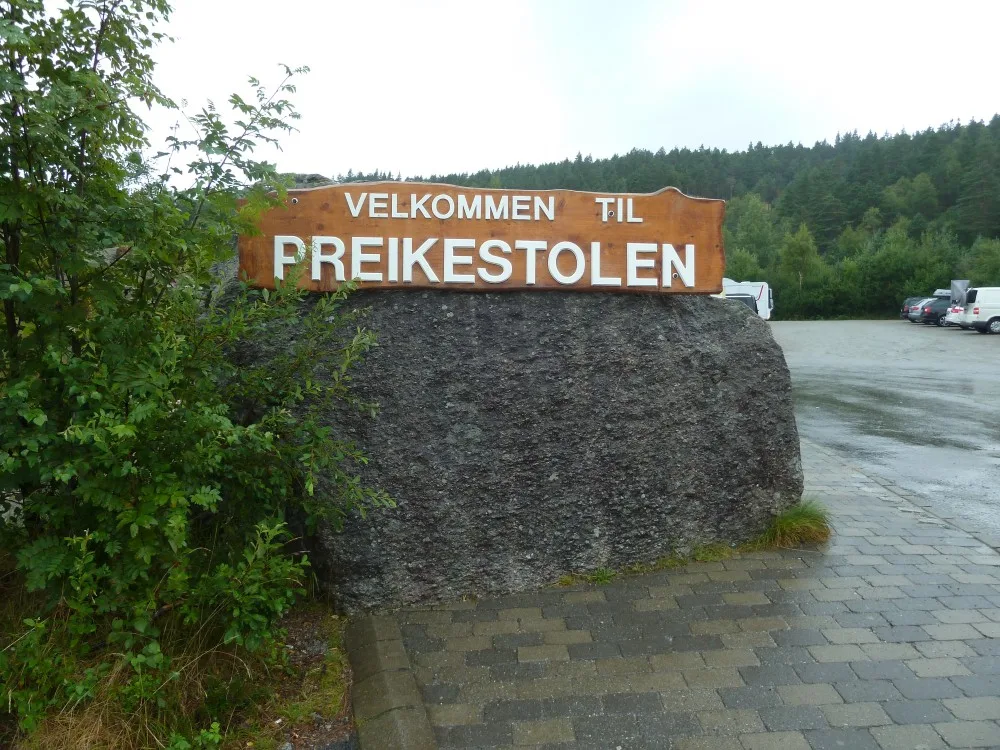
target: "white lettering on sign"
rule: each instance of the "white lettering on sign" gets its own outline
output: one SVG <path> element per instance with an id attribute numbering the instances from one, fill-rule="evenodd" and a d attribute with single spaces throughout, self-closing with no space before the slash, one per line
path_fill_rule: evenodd
<path id="1" fill-rule="evenodd" d="M 530 200 L 530 196 L 512 196 L 512 218 L 515 220 L 530 220 L 529 210 Z"/>
<path id="2" fill-rule="evenodd" d="M 471 219 L 480 220 L 482 216 L 482 196 L 478 195 L 473 196 L 471 202 L 467 196 L 463 194 L 458 196 L 458 219 Z"/>
<path id="3" fill-rule="evenodd" d="M 635 215 L 634 202 L 633 198 L 629 198 L 625 199 L 621 198 L 599 196 L 595 198 L 595 202 L 601 206 L 601 221 L 606 223 L 612 218 L 616 218 L 618 223 L 643 223 L 643 218 Z"/>
<path id="4" fill-rule="evenodd" d="M 502 269 L 499 273 L 489 271 L 482 267 L 478 269 L 478 276 L 487 283 L 498 284 L 508 280 L 511 276 L 513 271 L 513 265 L 506 257 L 494 255 L 491 251 L 495 248 L 508 255 L 512 253 L 512 249 L 508 243 L 502 240 L 495 239 L 484 242 L 479 249 L 480 258 L 487 263 L 498 266 Z"/>
<path id="5" fill-rule="evenodd" d="M 663 274 L 662 287 L 670 287 L 674 272 L 685 287 L 693 287 L 695 283 L 695 247 L 692 243 L 685 245 L 685 262 L 681 263 L 680 259 L 673 245 L 669 244 L 663 244 L 663 261 L 661 265 Z"/>
<path id="6" fill-rule="evenodd" d="M 600 242 L 591 242 L 591 284 L 594 286 L 622 286 L 622 279 L 619 277 L 603 277 L 601 270 L 601 247 Z"/>
<path id="7" fill-rule="evenodd" d="M 525 284 L 532 285 L 536 284 L 536 253 L 539 251 L 544 251 L 547 243 L 543 241 L 533 241 L 519 240 L 515 242 L 515 249 L 524 250 L 526 259 L 526 271 Z"/>
<path id="8" fill-rule="evenodd" d="M 284 265 L 292 265 L 304 259 L 305 255 L 305 243 L 299 237 L 278 235 L 274 239 L 274 274 L 275 278 L 284 280 Z M 296 249 L 295 253 L 293 257 L 289 257 L 285 255 L 285 247 L 292 244 Z"/>
<path id="9" fill-rule="evenodd" d="M 555 221 L 555 198 L 523 195 L 504 196 L 482 195 L 458 195 L 457 200 L 448 194 L 430 194 L 402 196 L 395 193 L 371 193 L 363 192 L 356 196 L 348 191 L 343 194 L 352 218 L 359 218 L 367 205 L 367 217 L 375 219 L 411 219 L 420 218 L 446 220 L 454 217 L 465 220 L 500 220 L 539 221 L 543 217 L 550 221 Z M 631 217 L 631 198 L 629 204 L 629 221 L 643 221 Z M 600 199 L 613 202 L 613 198 Z"/>
<path id="10" fill-rule="evenodd" d="M 544 202 L 540 196 L 535 196 L 534 201 L 534 217 L 537 222 L 540 218 L 540 215 L 544 215 L 550 221 L 555 221 L 555 201 L 554 197 L 550 197 Z"/>
<path id="11" fill-rule="evenodd" d="M 239 237 L 240 273 L 260 288 L 276 288 L 294 275 L 298 287 L 321 292 L 336 289 L 339 284 L 356 280 L 362 288 L 429 289 L 459 289 L 463 291 L 566 290 L 654 293 L 717 294 L 725 267 L 723 226 L 725 201 L 691 198 L 670 187 L 651 194 L 461 187 L 436 183 L 381 181 L 290 191 L 286 204 L 267 211 L 260 219 L 258 232 Z"/>
<path id="12" fill-rule="evenodd" d="M 474 239 L 444 239 L 444 283 L 475 283 L 475 276 L 471 274 L 460 274 L 455 271 L 455 265 L 473 265 L 473 257 L 464 255 L 456 255 L 454 251 L 462 249 L 474 249 L 476 244 Z"/>
<path id="13" fill-rule="evenodd" d="M 420 212 L 424 217 L 429 219 L 430 217 L 424 205 L 431 196 L 429 194 L 425 194 L 418 201 L 415 195 L 411 195 L 411 209 L 410 218 L 416 218 L 418 212 Z"/>
<path id="14" fill-rule="evenodd" d="M 381 256 L 377 253 L 364 253 L 364 247 L 381 247 L 383 243 L 382 237 L 353 237 L 352 242 L 352 279 L 381 282 L 383 275 L 380 271 L 362 271 L 361 266 L 365 263 L 381 263 Z"/>
<path id="15" fill-rule="evenodd" d="M 655 268 L 655 258 L 639 258 L 639 253 L 656 253 L 658 246 L 654 243 L 626 243 L 626 259 L 627 287 L 657 287 L 657 278 L 641 277 L 638 274 L 639 269 Z"/>
<path id="16" fill-rule="evenodd" d="M 426 260 L 425 253 L 436 243 L 438 238 L 431 238 L 422 243 L 418 249 L 414 251 L 412 238 L 403 238 L 403 282 L 413 282 L 413 265 L 419 265 L 428 282 L 435 283 L 440 281 Z"/>
<path id="17" fill-rule="evenodd" d="M 345 281 L 345 274 L 343 262 L 343 257 L 345 253 L 345 244 L 340 238 L 325 236 L 313 236 L 312 241 L 311 256 L 312 266 L 312 280 L 319 281 L 322 277 L 322 263 L 328 263 L 334 266 L 334 277 L 336 281 L 341 282 Z M 335 248 L 332 254 L 324 254 L 323 245 L 331 245 Z"/>
<path id="18" fill-rule="evenodd" d="M 571 242 L 565 241 L 556 244 L 549 253 L 548 262 L 548 269 L 551 276 L 560 284 L 569 285 L 576 283 L 583 277 L 586 269 L 586 262 L 583 252 L 579 246 Z M 567 250 L 572 253 L 576 264 L 573 272 L 567 275 L 562 273 L 558 264 L 559 253 Z"/>
<path id="19" fill-rule="evenodd" d="M 367 196 L 367 193 L 362 193 L 356 204 L 352 201 L 351 193 L 345 193 L 345 197 L 351 214 L 354 218 L 358 218 L 362 207 Z"/>
<path id="20" fill-rule="evenodd" d="M 543 240 L 516 240 L 513 245 L 502 239 L 488 239 L 479 244 L 472 238 L 426 238 L 419 242 L 411 237 L 352 237 L 349 244 L 337 236 L 316 235 L 309 239 L 311 276 L 314 281 L 322 281 L 324 266 L 331 266 L 335 282 L 346 281 L 348 263 L 352 280 L 414 284 L 414 270 L 418 268 L 428 283 L 475 284 L 477 278 L 489 284 L 502 284 L 512 277 L 515 265 L 523 257 L 525 285 L 537 285 L 539 254 L 545 254 L 544 267 L 552 280 L 563 287 L 576 284 L 588 273 L 591 286 L 639 289 L 673 287 L 675 281 L 689 289 L 696 285 L 696 248 L 692 243 L 677 247 L 670 243 L 630 242 L 625 245 L 625 278 L 604 275 L 602 268 L 602 247 L 599 241 L 591 241 L 589 256 L 576 242 L 564 240 L 550 246 Z M 297 236 L 279 235 L 274 237 L 274 276 L 284 280 L 286 267 L 305 260 L 307 243 Z M 426 255 L 440 240 L 443 248 L 439 270 L 433 267 Z"/>
<path id="21" fill-rule="evenodd" d="M 614 203 L 615 199 L 612 197 L 596 197 L 594 201 L 602 206 L 602 216 L 601 218 L 602 222 L 607 222 L 609 218 L 609 206 Z"/>
<path id="22" fill-rule="evenodd" d="M 374 218 L 388 218 L 388 194 L 384 193 L 372 193 L 369 199 L 369 217 Z"/>
<path id="23" fill-rule="evenodd" d="M 498 203 L 492 195 L 486 195 L 486 219 L 501 219 L 506 220 L 508 217 L 508 196 L 503 194 L 500 198 Z"/>
<path id="24" fill-rule="evenodd" d="M 390 282 L 398 282 L 399 261 L 398 254 L 398 238 L 392 237 L 388 239 L 388 263 L 387 280 Z"/>
<path id="25" fill-rule="evenodd" d="M 432 202 L 432 212 L 436 218 L 443 220 L 449 219 L 454 215 L 455 209 L 455 204 L 453 198 L 449 195 L 445 194 L 436 196 Z M 446 209 L 441 209 L 440 206 L 443 202 L 446 206 Z"/>

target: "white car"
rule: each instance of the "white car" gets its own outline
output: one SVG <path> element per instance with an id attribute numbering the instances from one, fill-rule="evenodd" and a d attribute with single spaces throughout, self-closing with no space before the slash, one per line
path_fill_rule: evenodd
<path id="1" fill-rule="evenodd" d="M 967 320 L 969 326 L 981 333 L 1000 334 L 1000 287 L 977 287 L 968 290 L 966 296 L 966 309 L 970 310 Z"/>
<path id="2" fill-rule="evenodd" d="M 955 304 L 950 307 L 944 319 L 944 326 L 957 326 L 965 330 L 969 327 L 965 308 L 961 305 Z"/>

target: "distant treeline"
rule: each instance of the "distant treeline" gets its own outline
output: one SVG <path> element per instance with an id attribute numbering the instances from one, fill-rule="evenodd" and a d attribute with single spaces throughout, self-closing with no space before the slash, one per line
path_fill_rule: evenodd
<path id="1" fill-rule="evenodd" d="M 833 144 L 767 146 L 757 143 L 738 153 L 715 149 L 635 150 L 625 155 L 597 160 L 578 154 L 575 159 L 540 165 L 518 165 L 491 171 L 407 178 L 475 187 L 534 189 L 570 189 L 615 192 L 649 192 L 672 185 L 691 195 L 727 199 L 725 233 L 728 277 L 738 280 L 766 280 L 774 286 L 778 317 L 847 317 L 891 314 L 905 296 L 929 293 L 955 279 L 971 279 L 974 285 L 1000 285 L 1000 114 L 988 122 L 951 123 L 919 133 L 860 137 L 856 132 L 838 136 Z M 337 176 L 338 181 L 400 179 L 379 171 Z"/>

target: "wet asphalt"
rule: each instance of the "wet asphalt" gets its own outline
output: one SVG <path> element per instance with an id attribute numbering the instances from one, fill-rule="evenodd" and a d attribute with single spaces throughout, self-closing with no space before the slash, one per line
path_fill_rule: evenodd
<path id="1" fill-rule="evenodd" d="M 771 322 L 773 335 L 783 349 L 792 376 L 797 424 L 801 435 L 832 450 L 861 469 L 879 475 L 932 502 L 935 515 L 955 518 L 988 534 L 1000 536 L 1000 337 L 898 321 Z"/>

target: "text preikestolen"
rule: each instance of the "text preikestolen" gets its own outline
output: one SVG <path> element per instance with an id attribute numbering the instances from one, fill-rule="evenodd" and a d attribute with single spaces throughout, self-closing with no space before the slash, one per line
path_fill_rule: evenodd
<path id="1" fill-rule="evenodd" d="M 286 267 L 304 261 L 307 268 L 299 284 L 322 292 L 351 279 L 364 288 L 464 288 L 472 290 L 549 289 L 707 293 L 719 292 L 724 264 L 721 234 L 723 201 L 689 198 L 673 188 L 646 195 L 622 195 L 561 191 L 517 191 L 464 189 L 459 187 L 388 182 L 368 185 L 348 184 L 290 192 L 284 207 L 270 210 L 261 220 L 262 235 L 240 238 L 241 270 L 261 287 L 285 278 Z"/>

